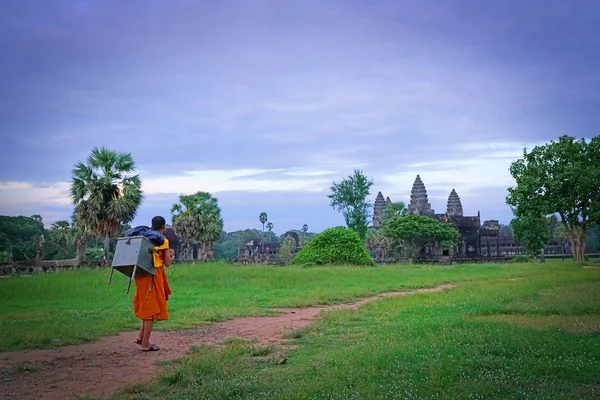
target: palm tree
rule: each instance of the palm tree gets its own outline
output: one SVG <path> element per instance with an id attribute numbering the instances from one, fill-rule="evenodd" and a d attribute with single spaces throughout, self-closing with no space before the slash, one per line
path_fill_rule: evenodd
<path id="1" fill-rule="evenodd" d="M 272 231 L 274 227 L 274 224 L 272 222 L 268 222 L 266 225 L 266 229 L 267 228 L 269 232 L 273 232 Z"/>
<path id="2" fill-rule="evenodd" d="M 304 224 L 302 228 L 302 232 L 306 233 L 308 230 L 308 225 L 306 224 Z"/>
<path id="3" fill-rule="evenodd" d="M 173 228 L 176 234 L 181 237 L 186 253 L 183 258 L 192 259 L 193 253 L 190 251 L 192 246 L 201 246 L 200 250 L 197 255 L 197 260 L 207 256 L 211 251 L 212 244 L 220 238 L 224 225 L 217 199 L 209 193 L 205 192 L 198 192 L 193 195 L 181 195 L 179 199 L 179 203 L 173 205 L 171 210 L 173 214 Z"/>
<path id="4" fill-rule="evenodd" d="M 84 260 L 87 246 L 87 242 L 95 237 L 94 232 L 86 231 L 83 227 L 79 225 L 78 219 L 76 214 L 74 213 L 72 217 L 72 229 L 70 230 L 70 234 L 68 238 L 68 242 L 69 246 L 75 247 L 76 251 L 76 259 L 78 265 Z"/>
<path id="5" fill-rule="evenodd" d="M 263 227 L 263 232 L 264 234 L 265 223 L 268 221 L 268 217 L 266 212 L 261 212 L 259 216 L 259 220 L 261 223 Z"/>
<path id="6" fill-rule="evenodd" d="M 117 152 L 104 148 L 95 147 L 88 158 L 86 165 L 79 161 L 72 172 L 71 195 L 78 221 L 78 227 L 80 231 L 89 234 L 93 232 L 104 238 L 104 255 L 107 261 L 109 258 L 109 241 L 111 236 L 118 235 L 122 224 L 133 220 L 143 200 L 140 176 L 133 174 L 135 170 L 135 163 L 130 153 Z"/>

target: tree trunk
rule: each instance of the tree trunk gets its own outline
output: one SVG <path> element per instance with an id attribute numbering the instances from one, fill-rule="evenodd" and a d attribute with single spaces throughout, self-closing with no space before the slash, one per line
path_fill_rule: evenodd
<path id="1" fill-rule="evenodd" d="M 109 263 L 109 258 L 110 242 L 110 238 L 108 234 L 107 233 L 104 237 L 104 258 L 106 263 Z M 104 263 L 103 266 L 105 266 Z"/>
<path id="2" fill-rule="evenodd" d="M 78 267 L 80 263 L 84 261 L 86 249 L 86 241 L 84 240 L 78 240 L 76 246 L 76 255 L 77 265 Z"/>
<path id="3" fill-rule="evenodd" d="M 576 261 L 584 261 L 586 244 L 586 235 L 584 230 L 580 228 L 573 228 L 571 232 L 569 232 L 571 237 L 572 248 L 573 258 Z"/>

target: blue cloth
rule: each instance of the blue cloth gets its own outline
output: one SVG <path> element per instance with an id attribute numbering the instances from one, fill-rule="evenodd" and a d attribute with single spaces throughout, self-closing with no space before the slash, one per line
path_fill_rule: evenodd
<path id="1" fill-rule="evenodd" d="M 166 237 L 159 232 L 154 230 L 147 226 L 137 226 L 126 231 L 124 236 L 128 237 L 133 236 L 142 236 L 149 240 L 157 246 L 163 245 Z"/>

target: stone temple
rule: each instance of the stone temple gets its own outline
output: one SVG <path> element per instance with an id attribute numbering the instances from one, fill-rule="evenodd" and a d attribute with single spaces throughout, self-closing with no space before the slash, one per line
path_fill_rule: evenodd
<path id="1" fill-rule="evenodd" d="M 481 224 L 480 212 L 472 216 L 463 216 L 463 207 L 459 196 L 455 189 L 451 190 L 447 202 L 446 211 L 442 213 L 436 213 L 429 202 L 426 188 L 420 176 L 417 175 L 412 187 L 410 200 L 407 209 L 410 214 L 421 215 L 436 219 L 442 222 L 451 223 L 459 232 L 461 239 L 459 244 L 448 250 L 443 250 L 439 244 L 433 244 L 422 250 L 422 257 L 452 256 L 456 258 L 501 257 L 523 254 L 525 250 L 516 244 L 511 235 L 502 235 L 500 231 L 500 223 L 496 220 L 488 220 Z M 378 192 L 374 205 L 372 227 L 378 230 L 381 226 L 381 218 L 385 209 L 391 202 L 390 198 L 384 199 L 383 193 Z"/>

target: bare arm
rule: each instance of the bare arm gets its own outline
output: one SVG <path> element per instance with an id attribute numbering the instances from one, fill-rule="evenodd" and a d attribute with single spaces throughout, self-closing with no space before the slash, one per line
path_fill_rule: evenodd
<path id="1" fill-rule="evenodd" d="M 172 264 L 172 250 L 167 248 L 168 249 L 163 250 L 163 261 L 164 265 L 168 267 L 169 266 Z"/>

